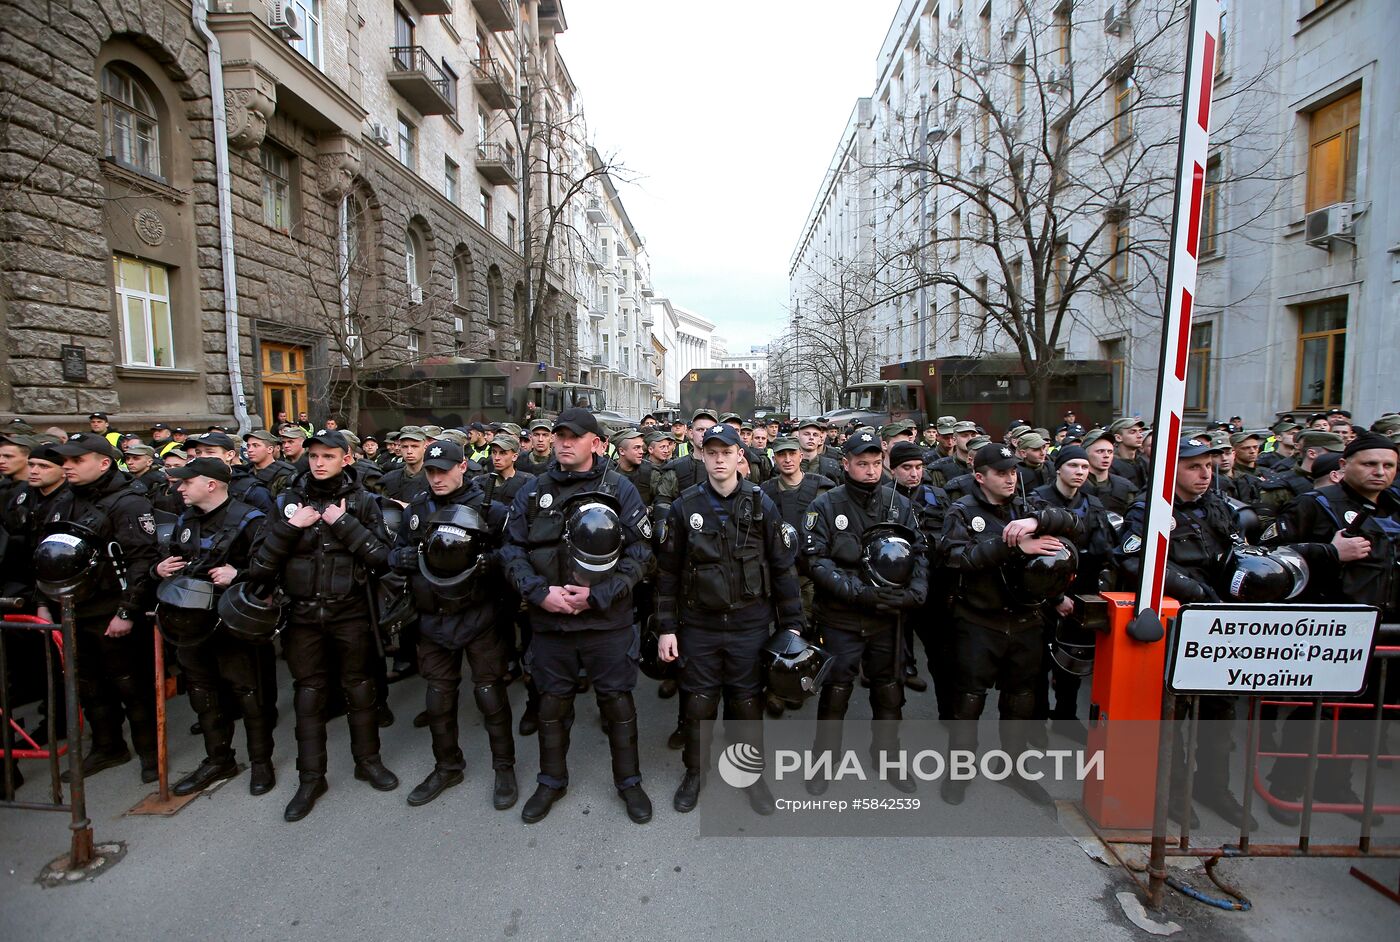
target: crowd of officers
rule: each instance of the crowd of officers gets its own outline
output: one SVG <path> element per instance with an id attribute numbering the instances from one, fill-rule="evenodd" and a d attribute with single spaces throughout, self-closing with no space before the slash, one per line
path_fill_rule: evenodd
<path id="1" fill-rule="evenodd" d="M 762 719 L 803 708 L 803 698 L 766 688 L 765 652 L 789 643 L 823 652 L 816 719 L 841 721 L 858 684 L 867 688 L 874 721 L 899 721 L 907 691 L 932 691 L 955 748 L 977 748 L 977 720 L 996 689 L 1001 745 L 1010 752 L 1045 743 L 1049 731 L 1083 742 L 1087 731 L 1076 717 L 1083 667 L 1054 653 L 1081 614 L 1074 597 L 1137 584 L 1153 430 L 1136 417 L 1091 427 L 1069 412 L 1054 431 L 1014 422 L 997 441 L 968 419 L 835 429 L 820 417 L 780 423 L 703 410 L 669 425 L 652 417 L 608 436 L 587 409 L 569 409 L 553 420 L 450 428 L 408 426 L 380 438 L 288 419 L 238 439 L 219 427 L 197 435 L 156 425 L 148 439 L 115 432 L 99 412 L 81 434 L 39 433 L 17 419 L 0 436 L 6 594 L 49 621 L 59 608 L 36 584 L 34 548 L 56 531 L 91 534 L 101 551 L 77 608 L 79 697 L 92 737 L 86 776 L 139 758 L 143 782 L 157 775 L 151 613 L 196 583 L 245 600 L 276 599 L 280 633 L 277 646 L 224 629 L 211 605 L 205 632 L 186 633 L 174 652 L 207 755 L 173 790 L 186 795 L 236 775 L 234 723 L 243 723 L 253 795 L 273 789 L 278 646 L 291 674 L 298 788 L 284 811 L 288 822 L 304 818 L 327 789 L 326 721 L 345 714 L 356 778 L 387 792 L 399 784 L 380 756 L 380 729 L 395 722 L 386 702 L 387 683 L 420 673 L 425 706 L 412 725 L 429 729 L 434 767 L 407 799 L 421 806 L 465 779 L 458 720 L 463 661 L 488 738 L 495 809 L 516 805 L 515 736 L 538 735 L 539 775 L 521 817 L 538 822 L 566 792 L 575 697 L 592 687 L 609 744 L 614 784 L 629 817 L 640 824 L 653 815 L 640 770 L 634 689 L 643 663 L 665 699 L 680 693 L 670 747 L 682 750 L 685 771 L 672 803 L 682 813 L 695 808 L 710 764 L 710 733 L 720 714 L 761 737 Z M 1395 482 L 1400 415 L 1385 414 L 1364 430 L 1340 410 L 1255 431 L 1235 417 L 1179 440 L 1167 592 L 1185 602 L 1241 598 L 1231 563 L 1252 547 L 1285 547 L 1307 561 L 1308 581 L 1290 594 L 1299 602 L 1364 602 L 1400 619 L 1400 495 Z M 1198 754 L 1194 798 L 1237 824 L 1244 814 L 1228 783 L 1229 729 L 1214 723 Z M 1320 801 L 1353 798 L 1344 765 L 1318 782 Z M 1051 593 L 1036 590 L 1034 560 L 1072 567 Z M 914 552 L 895 576 L 877 558 L 893 540 Z M 840 722 L 819 723 L 815 750 L 840 751 Z M 876 722 L 873 750 L 898 749 L 897 722 Z M 1280 762 L 1274 773 L 1275 790 L 1302 789 L 1297 769 Z M 761 776 L 747 796 L 758 813 L 771 813 L 774 802 Z M 1232 699 L 1202 698 L 1203 718 L 1232 718 Z M 1050 801 L 1038 783 L 1013 776 L 1007 782 L 1037 804 Z M 517 727 L 506 691 L 520 679 L 528 695 Z M 968 781 L 942 782 L 944 801 L 961 803 Z M 35 738 L 64 735 L 60 716 Z M 929 672 L 919 675 L 916 638 Z"/>

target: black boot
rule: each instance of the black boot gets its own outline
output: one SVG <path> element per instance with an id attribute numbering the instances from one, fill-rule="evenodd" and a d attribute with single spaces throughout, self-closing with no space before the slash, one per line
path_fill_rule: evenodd
<path id="1" fill-rule="evenodd" d="M 540 759 L 539 784 L 535 792 L 522 809 L 522 820 L 526 823 L 535 823 L 547 816 L 553 804 L 565 795 L 567 790 L 567 755 L 573 718 L 573 696 L 561 697 L 543 694 L 540 698 L 538 732 Z"/>
<path id="2" fill-rule="evenodd" d="M 526 705 L 519 722 L 518 733 L 523 736 L 533 735 L 538 731 L 539 720 L 540 695 L 531 675 L 524 676 L 526 692 Z"/>
<path id="3" fill-rule="evenodd" d="M 276 778 L 273 764 L 269 761 L 252 761 L 250 769 L 249 793 L 254 796 L 260 796 L 269 792 L 275 787 Z"/>
<path id="4" fill-rule="evenodd" d="M 390 792 L 398 787 L 399 779 L 383 765 L 379 752 L 379 726 L 376 721 L 377 691 L 373 680 L 366 679 L 344 688 L 347 705 L 347 718 L 350 734 L 352 756 L 355 760 L 354 778 L 368 783 L 377 790 Z"/>
<path id="5" fill-rule="evenodd" d="M 1033 736 L 1045 734 L 1045 720 L 1036 718 L 1036 695 L 1034 691 L 1018 691 L 1003 697 L 1001 701 L 999 730 L 1001 745 L 1004 751 L 1013 758 L 1025 753 Z M 1053 803 L 1051 796 L 1037 781 L 1022 776 L 1013 770 L 1012 774 L 1003 780 L 1004 784 L 1016 791 L 1034 804 L 1047 806 Z"/>
<path id="6" fill-rule="evenodd" d="M 630 692 L 598 696 L 598 705 L 605 722 L 610 748 L 614 781 L 625 804 L 628 817 L 635 823 L 645 823 L 651 820 L 653 809 L 649 798 L 641 786 L 636 715 L 634 701 Z"/>
<path id="7" fill-rule="evenodd" d="M 130 729 L 133 750 L 140 759 L 142 768 L 141 779 L 143 783 L 152 783 L 158 779 L 158 743 L 156 727 L 154 679 L 128 674 L 113 679 L 124 705 Z"/>
<path id="8" fill-rule="evenodd" d="M 679 785 L 673 797 L 673 809 L 680 813 L 688 813 L 694 809 L 698 802 L 698 797 L 704 783 L 704 776 L 702 772 L 687 768 Z"/>
<path id="9" fill-rule="evenodd" d="M 949 751 L 964 751 L 975 753 L 978 745 L 977 723 L 985 707 L 986 694 L 965 693 L 950 697 L 952 704 L 951 724 L 949 732 Z M 944 802 L 951 805 L 962 804 L 971 779 L 954 779 L 951 774 L 952 762 L 947 764 L 947 776 L 940 785 L 940 795 Z"/>
<path id="10" fill-rule="evenodd" d="M 238 701 L 242 711 L 246 743 L 250 762 L 249 793 L 255 796 L 263 795 L 272 790 L 276 780 L 272 762 L 274 746 L 272 724 L 269 716 L 270 708 L 257 690 L 237 691 Z"/>
<path id="11" fill-rule="evenodd" d="M 842 738 L 841 723 L 844 719 L 854 687 L 849 683 L 828 683 L 822 686 L 818 704 L 817 718 L 819 725 L 813 749 L 815 754 L 831 753 L 833 773 L 839 762 Z M 825 778 L 816 777 L 806 781 L 805 786 L 808 793 L 815 796 L 825 794 L 831 782 Z"/>
<path id="12" fill-rule="evenodd" d="M 446 769 L 436 765 L 426 778 L 410 792 L 407 798 L 407 804 L 415 807 L 424 805 L 434 800 L 444 791 L 448 788 L 460 784 L 464 781 L 464 773 L 458 769 Z"/>
<path id="13" fill-rule="evenodd" d="M 719 698 L 713 694 L 683 693 L 681 706 L 684 719 L 682 727 L 684 741 L 682 754 L 685 771 L 682 781 L 673 798 L 673 808 L 679 813 L 687 813 L 695 809 L 710 762 L 714 722 L 719 714 Z"/>
<path id="14" fill-rule="evenodd" d="M 756 748 L 760 757 L 765 756 L 763 719 L 765 706 L 763 697 L 755 695 L 750 697 L 732 698 L 727 702 L 726 717 L 726 732 L 732 741 L 748 743 Z M 754 784 L 744 789 L 752 810 L 763 816 L 771 815 L 775 809 L 773 797 L 760 770 L 760 776 Z"/>
<path id="15" fill-rule="evenodd" d="M 118 708 L 104 704 L 94 704 L 83 707 L 83 712 L 92 736 L 92 749 L 82 757 L 82 774 L 85 779 L 107 769 L 122 765 L 130 761 L 132 756 L 125 743 L 121 729 L 122 717 Z M 69 773 L 66 769 L 60 778 L 66 783 L 72 781 Z"/>
<path id="16" fill-rule="evenodd" d="M 171 788 L 172 795 L 180 796 L 189 795 L 202 790 L 217 781 L 233 777 L 238 771 L 231 744 L 233 728 L 220 708 L 218 692 L 212 688 L 192 684 L 188 691 L 189 701 L 199 719 L 207 757 L 195 771 L 184 777 Z"/>
<path id="17" fill-rule="evenodd" d="M 172 794 L 178 796 L 189 795 L 202 790 L 217 781 L 234 777 L 239 771 L 236 763 L 231 757 L 223 761 L 207 758 L 201 762 L 197 769 L 177 782 L 171 789 Z"/>
<path id="18" fill-rule="evenodd" d="M 483 716 L 483 724 L 487 732 L 492 758 L 492 766 L 496 773 L 492 799 L 495 810 L 507 810 L 515 804 L 518 798 L 518 791 L 513 770 L 515 758 L 511 711 L 506 687 L 502 684 L 490 684 L 476 687 L 473 692 L 476 703 Z"/>
<path id="19" fill-rule="evenodd" d="M 769 716 L 776 719 L 782 717 L 786 709 L 786 705 L 783 699 L 769 692 L 766 697 L 766 710 Z"/>
<path id="20" fill-rule="evenodd" d="M 898 736 L 898 725 L 902 718 L 902 706 L 904 702 L 903 686 L 893 680 L 877 681 L 871 686 L 870 695 L 872 711 L 872 769 L 882 768 L 879 759 L 881 752 L 887 756 L 896 756 L 900 751 L 900 742 Z M 897 774 L 886 781 L 896 789 L 905 793 L 913 793 L 916 789 L 915 780 L 905 774 Z"/>
<path id="21" fill-rule="evenodd" d="M 284 812 L 284 820 L 291 822 L 299 821 L 307 816 L 314 807 L 317 800 L 328 791 L 325 777 L 303 772 L 298 790 L 288 804 Z"/>

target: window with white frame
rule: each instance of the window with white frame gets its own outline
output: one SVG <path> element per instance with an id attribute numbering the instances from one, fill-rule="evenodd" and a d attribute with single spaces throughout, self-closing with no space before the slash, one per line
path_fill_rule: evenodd
<path id="1" fill-rule="evenodd" d="M 408 286 L 412 289 L 421 287 L 420 270 L 419 266 L 422 252 L 418 236 L 413 230 L 409 229 L 406 233 L 405 242 L 405 264 L 406 279 Z"/>
<path id="2" fill-rule="evenodd" d="M 102 101 L 106 156 L 117 162 L 157 177 L 163 177 L 159 137 L 159 119 L 152 99 L 130 71 L 121 66 L 111 65 L 103 69 L 103 97 Z"/>
<path id="3" fill-rule="evenodd" d="M 460 173 L 458 164 L 449 157 L 444 157 L 444 168 L 443 191 L 445 196 L 454 204 L 458 203 L 459 183 Z"/>
<path id="4" fill-rule="evenodd" d="M 291 199 L 292 160 L 286 152 L 270 142 L 265 142 L 260 149 L 260 161 L 262 172 L 262 189 L 263 221 L 268 226 L 285 231 L 291 227 L 292 204 Z"/>
<path id="5" fill-rule="evenodd" d="M 415 330 L 408 331 L 407 346 L 407 351 L 410 357 L 416 357 L 420 354 L 422 334 L 421 331 Z"/>
<path id="6" fill-rule="evenodd" d="M 322 69 L 321 28 L 321 0 L 290 0 L 290 4 L 296 9 L 301 23 L 299 30 L 301 38 L 290 43 L 293 48 L 318 69 Z"/>
<path id="7" fill-rule="evenodd" d="M 397 155 L 400 162 L 410 169 L 414 169 L 416 165 L 416 127 L 406 118 L 400 114 L 397 121 Z"/>
<path id="8" fill-rule="evenodd" d="M 113 257 L 114 277 L 123 348 L 123 363 L 129 366 L 161 368 L 173 368 L 175 364 L 173 351 L 168 268 L 130 257 L 117 255 Z"/>

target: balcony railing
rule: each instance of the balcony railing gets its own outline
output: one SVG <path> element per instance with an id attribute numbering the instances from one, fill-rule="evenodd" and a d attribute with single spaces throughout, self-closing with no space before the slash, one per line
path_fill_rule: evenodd
<path id="1" fill-rule="evenodd" d="M 599 200 L 594 199 L 589 201 L 586 212 L 588 220 L 595 224 L 603 223 L 607 220 L 607 216 Z"/>
<path id="2" fill-rule="evenodd" d="M 490 182 L 497 185 L 513 185 L 516 181 L 516 161 L 514 149 L 505 143 L 485 142 L 477 146 L 477 159 L 476 163 L 478 172 Z"/>
<path id="3" fill-rule="evenodd" d="M 503 110 L 510 108 L 513 102 L 511 77 L 495 58 L 473 59 L 472 66 L 473 85 L 479 100 L 490 109 Z"/>
<path id="4" fill-rule="evenodd" d="M 450 115 L 456 113 L 456 91 L 438 63 L 420 46 L 393 46 L 391 50 L 391 62 L 388 81 L 414 108 L 424 115 Z"/>

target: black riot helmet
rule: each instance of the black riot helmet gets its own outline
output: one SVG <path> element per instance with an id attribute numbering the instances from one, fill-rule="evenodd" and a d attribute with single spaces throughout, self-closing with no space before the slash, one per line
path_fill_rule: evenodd
<path id="1" fill-rule="evenodd" d="M 397 536 L 402 526 L 404 514 L 404 508 L 397 501 L 382 497 L 379 502 L 384 529 L 392 542 Z"/>
<path id="2" fill-rule="evenodd" d="M 100 539 L 94 532 L 80 524 L 66 522 L 61 532 L 50 533 L 41 540 L 35 550 L 34 569 L 37 588 L 45 595 L 56 600 L 70 599 L 78 602 L 89 594 L 96 581 L 93 577 L 101 558 Z"/>
<path id="3" fill-rule="evenodd" d="M 217 604 L 218 591 L 211 581 L 184 575 L 175 575 L 163 580 L 156 589 L 156 619 L 162 635 L 177 647 L 187 647 L 197 645 L 212 635 L 218 621 L 214 614 Z"/>
<path id="4" fill-rule="evenodd" d="M 489 531 L 479 512 L 471 506 L 456 504 L 437 510 L 427 523 L 419 559 L 419 573 L 434 589 L 446 593 L 443 598 L 455 601 L 465 597 L 455 590 L 465 591 L 478 571 L 488 543 Z"/>
<path id="5" fill-rule="evenodd" d="M 1058 552 L 1048 555 L 1025 556 L 1022 560 L 1013 560 L 1001 569 L 1009 594 L 1019 604 L 1025 606 L 1035 606 L 1055 599 L 1064 594 L 1074 580 L 1078 565 L 1078 551 L 1073 543 L 1061 538 L 1062 547 Z"/>
<path id="6" fill-rule="evenodd" d="M 622 551 L 623 535 L 620 502 L 611 495 L 595 492 L 589 492 L 572 497 L 564 510 L 565 576 L 570 584 L 588 586 L 598 583 L 611 576 Z"/>
<path id="7" fill-rule="evenodd" d="M 1230 507 L 1233 519 L 1238 529 L 1247 542 L 1255 542 L 1259 540 L 1263 531 L 1264 527 L 1257 511 L 1252 505 L 1234 498 L 1226 498 L 1226 502 Z"/>
<path id="8" fill-rule="evenodd" d="M 257 642 L 270 642 L 280 633 L 283 622 L 283 598 L 279 593 L 259 587 L 247 582 L 239 582 L 228 588 L 218 599 L 217 610 L 221 623 L 230 633 L 243 640 Z"/>
<path id="9" fill-rule="evenodd" d="M 1087 676 L 1092 673 L 1096 646 L 1095 632 L 1086 626 L 1082 620 L 1075 616 L 1056 619 L 1055 633 L 1050 646 L 1051 657 L 1060 668 L 1068 673 L 1080 676 Z"/>
<path id="10" fill-rule="evenodd" d="M 1227 554 L 1217 589 L 1222 600 L 1255 603 L 1283 602 L 1296 598 L 1306 587 L 1309 576 L 1308 564 L 1296 551 L 1287 547 L 1267 549 L 1237 543 Z"/>
<path id="11" fill-rule="evenodd" d="M 654 616 L 649 618 L 646 631 L 642 634 L 639 667 L 644 676 L 657 680 L 678 679 L 680 672 L 678 658 L 669 662 L 661 660 L 658 653 L 659 635 L 654 627 Z"/>
<path id="12" fill-rule="evenodd" d="M 861 570 L 867 583 L 878 588 L 907 588 L 913 577 L 917 567 L 916 534 L 906 526 L 890 523 L 878 523 L 866 530 L 862 539 Z"/>
<path id="13" fill-rule="evenodd" d="M 159 557 L 163 558 L 171 555 L 171 548 L 174 542 L 174 532 L 178 519 L 178 515 L 170 512 L 158 510 L 153 510 Z"/>
<path id="14" fill-rule="evenodd" d="M 802 701 L 815 694 L 821 687 L 835 662 L 831 655 L 823 648 L 806 640 L 789 630 L 779 629 L 764 646 L 759 657 L 765 669 L 769 693 L 787 701 Z"/>

